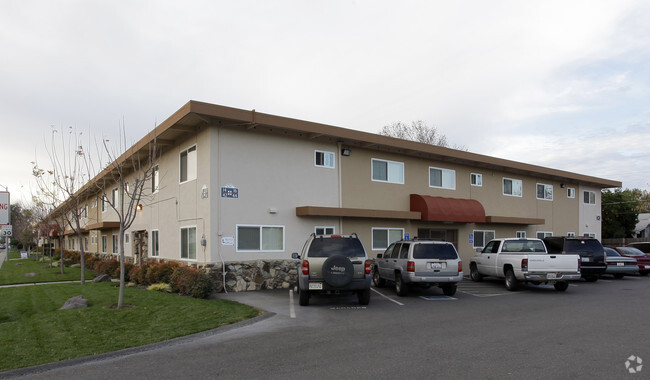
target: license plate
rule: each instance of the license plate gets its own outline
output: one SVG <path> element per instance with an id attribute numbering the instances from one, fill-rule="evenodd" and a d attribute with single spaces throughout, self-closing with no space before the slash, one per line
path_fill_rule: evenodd
<path id="1" fill-rule="evenodd" d="M 617 263 L 617 266 L 624 266 L 624 263 L 619 263 L 621 262 Z"/>
<path id="2" fill-rule="evenodd" d="M 322 290 L 323 288 L 323 284 L 320 282 L 310 282 L 309 285 L 309 290 Z"/>
<path id="3" fill-rule="evenodd" d="M 650 269 L 650 265 L 646 265 L 645 268 L 646 269 Z"/>
<path id="4" fill-rule="evenodd" d="M 552 279 L 556 279 L 557 278 L 557 274 L 555 273 L 548 273 L 547 275 L 547 279 L 552 280 Z"/>
<path id="5" fill-rule="evenodd" d="M 582 257 L 581 260 L 583 262 L 589 262 L 590 260 L 590 258 L 586 257 Z"/>
<path id="6" fill-rule="evenodd" d="M 443 263 L 431 263 L 430 265 L 431 269 L 442 269 L 444 268 Z"/>

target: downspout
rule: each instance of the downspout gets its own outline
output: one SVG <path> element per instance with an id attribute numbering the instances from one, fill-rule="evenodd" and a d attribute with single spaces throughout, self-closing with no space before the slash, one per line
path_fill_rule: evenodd
<path id="1" fill-rule="evenodd" d="M 216 196 L 217 216 L 217 229 L 218 239 L 219 241 L 222 235 L 221 230 L 221 211 L 220 206 L 221 200 L 220 190 L 219 192 L 221 182 L 220 177 L 221 168 L 220 167 L 221 160 L 220 159 L 220 129 L 217 125 L 216 131 L 217 137 L 217 176 L 217 188 L 214 192 Z M 225 261 L 224 260 L 221 253 L 220 243 L 218 240 L 215 245 L 217 250 L 218 255 L 222 263 L 222 277 L 223 289 L 225 293 L 227 293 Z"/>
<path id="2" fill-rule="evenodd" d="M 341 208 L 343 207 L 342 202 L 342 142 L 338 140 L 337 144 L 338 166 L 337 174 L 338 186 L 337 192 L 338 200 L 338 207 Z M 339 216 L 339 233 L 343 235 L 343 217 Z"/>

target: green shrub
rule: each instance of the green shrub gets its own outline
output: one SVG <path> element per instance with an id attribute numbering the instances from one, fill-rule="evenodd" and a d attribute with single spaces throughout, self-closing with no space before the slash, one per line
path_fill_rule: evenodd
<path id="1" fill-rule="evenodd" d="M 166 283 L 155 283 L 157 284 L 153 284 L 148 287 L 147 290 L 156 291 L 158 291 L 170 293 L 172 292 L 172 289 L 170 285 Z"/>
<path id="2" fill-rule="evenodd" d="M 146 264 L 142 266 L 133 266 L 128 272 L 128 274 L 129 280 L 139 285 L 149 285 L 146 278 L 147 268 Z"/>
<path id="3" fill-rule="evenodd" d="M 176 268 L 180 267 L 180 264 L 177 262 L 153 262 L 153 261 L 146 264 L 147 268 L 146 276 L 146 280 L 149 284 L 164 283 L 168 283 L 171 281 L 171 277 L 173 273 Z"/>
<path id="4" fill-rule="evenodd" d="M 171 286 L 174 291 L 182 295 L 187 295 L 196 298 L 207 298 L 212 294 L 214 287 L 214 283 L 210 275 L 197 269 L 184 266 L 180 266 L 175 269 L 171 277 Z"/>

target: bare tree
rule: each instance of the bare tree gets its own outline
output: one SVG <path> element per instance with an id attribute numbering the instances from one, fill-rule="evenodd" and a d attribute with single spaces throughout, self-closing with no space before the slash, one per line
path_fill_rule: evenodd
<path id="1" fill-rule="evenodd" d="M 401 139 L 419 142 L 427 144 L 445 147 L 450 147 L 446 136 L 438 131 L 437 127 L 429 127 L 423 120 L 415 120 L 417 121 L 412 121 L 410 125 L 402 122 L 397 122 L 384 126 L 379 133 L 381 135 L 393 137 Z M 463 146 L 454 146 L 450 148 L 462 150 L 468 150 Z"/>
<path id="2" fill-rule="evenodd" d="M 56 207 L 53 213 L 52 219 L 59 218 L 74 231 L 79 241 L 81 273 L 81 285 L 85 284 L 85 248 L 83 242 L 83 234 L 82 223 L 87 215 L 87 192 L 80 191 L 84 185 L 86 173 L 84 165 L 85 152 L 81 142 L 81 133 L 77 133 L 73 127 L 69 127 L 67 139 L 64 133 L 53 128 L 52 133 L 52 140 L 49 148 L 45 146 L 51 166 L 48 170 L 42 169 L 37 161 L 33 161 L 33 173 L 43 200 Z M 58 134 L 60 139 L 54 138 Z M 61 248 L 63 257 L 63 245 Z"/>
<path id="3" fill-rule="evenodd" d="M 124 127 L 123 123 L 120 132 L 120 139 L 117 152 L 108 145 L 108 140 L 102 140 L 103 152 L 107 154 L 107 161 L 110 162 L 99 174 L 93 182 L 96 190 L 116 213 L 119 225 L 120 283 L 117 307 L 121 309 L 124 305 L 125 271 L 124 234 L 131 227 L 137 215 L 138 209 L 145 194 L 145 185 L 151 181 L 156 165 L 158 154 L 156 147 L 155 128 L 152 141 L 147 147 L 137 147 L 133 145 L 127 149 Z M 107 190 L 113 186 L 117 186 L 117 197 Z M 94 166 L 92 160 L 87 160 L 87 166 L 92 170 Z M 118 156 L 118 152 L 123 153 Z"/>

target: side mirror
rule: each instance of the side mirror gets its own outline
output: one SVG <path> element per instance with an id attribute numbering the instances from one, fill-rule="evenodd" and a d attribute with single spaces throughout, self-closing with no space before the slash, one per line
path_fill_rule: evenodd
<path id="1" fill-rule="evenodd" d="M 377 254 L 377 259 L 379 259 L 383 257 L 383 254 L 379 253 L 381 254 Z"/>
<path id="2" fill-rule="evenodd" d="M 299 259 L 300 257 L 298 253 L 297 252 L 293 252 L 295 253 L 292 253 L 291 258 L 294 259 Z"/>

